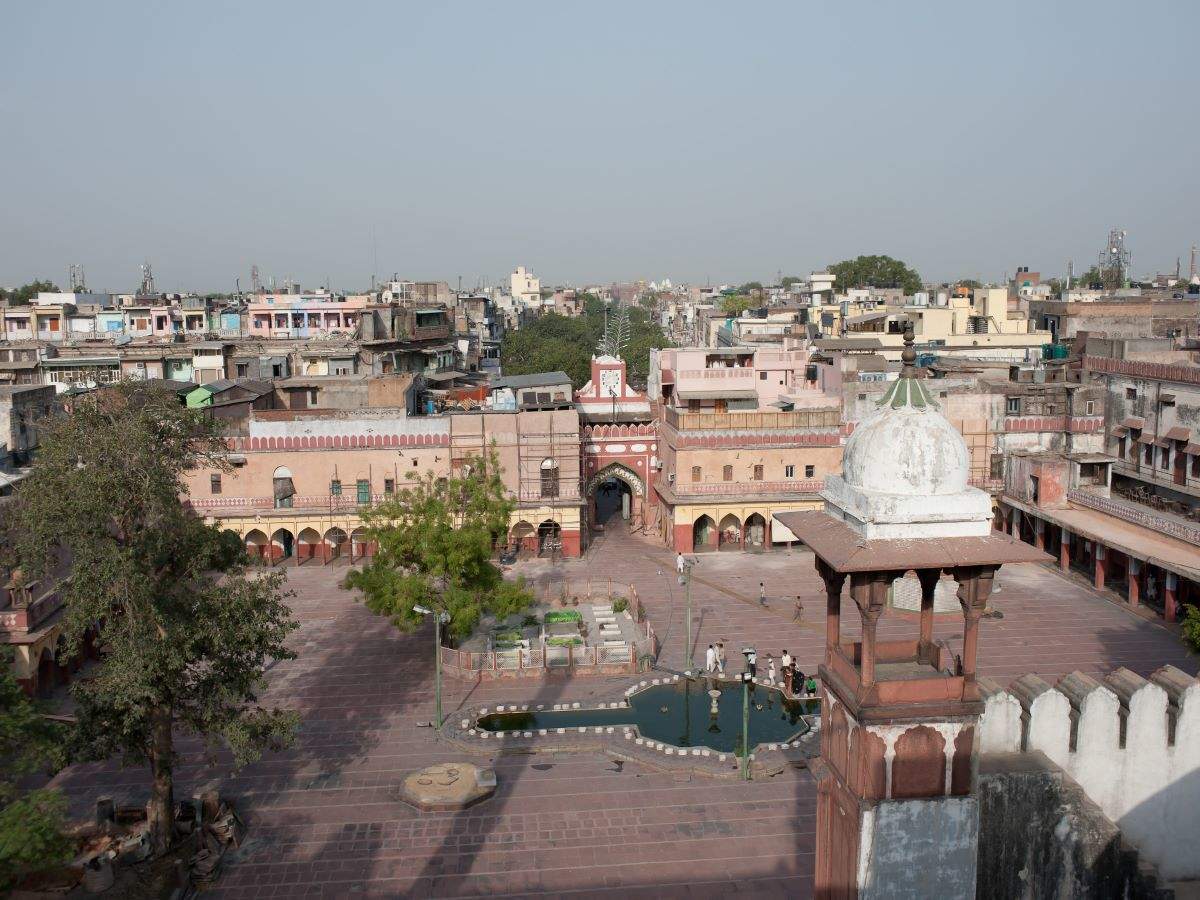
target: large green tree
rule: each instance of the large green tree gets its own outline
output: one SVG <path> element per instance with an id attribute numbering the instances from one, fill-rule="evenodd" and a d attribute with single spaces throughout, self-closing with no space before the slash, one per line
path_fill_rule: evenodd
<path id="1" fill-rule="evenodd" d="M 506 581 L 492 560 L 493 548 L 507 533 L 514 502 L 507 496 L 494 450 L 484 456 L 467 459 L 455 474 L 447 478 L 409 473 L 407 485 L 392 497 L 362 513 L 370 538 L 379 543 L 376 554 L 366 566 L 347 575 L 346 586 L 361 589 L 366 606 L 377 614 L 388 616 L 400 630 L 415 631 L 424 618 L 412 608 L 417 605 L 449 614 L 448 630 L 454 636 L 465 636 L 473 630 L 483 613 L 489 612 L 501 619 L 528 606 L 533 599 L 522 583 Z"/>
<path id="2" fill-rule="evenodd" d="M 0 298 L 11 305 L 24 305 L 30 303 L 39 292 L 56 292 L 60 289 L 52 282 L 48 280 L 36 280 L 9 291 L 0 290 Z"/>
<path id="3" fill-rule="evenodd" d="M 828 267 L 828 271 L 836 275 L 835 288 L 839 290 L 870 287 L 883 288 L 901 288 L 909 294 L 922 290 L 922 282 L 918 273 L 903 262 L 886 255 L 860 256 L 850 260 L 844 260 Z"/>
<path id="4" fill-rule="evenodd" d="M 72 410 L 41 427 L 39 452 L 31 475 L 20 487 L 10 516 L 7 546 L 26 577 L 54 576 L 69 559 L 69 575 L 58 583 L 64 602 L 67 651 L 78 651 L 88 629 L 98 627 L 105 658 L 94 675 L 73 685 L 77 722 L 71 749 L 79 759 L 106 759 L 117 756 L 127 765 L 149 765 L 152 795 L 147 808 L 153 849 L 162 853 L 172 840 L 176 731 L 201 737 L 210 748 L 224 743 L 239 765 L 291 740 L 296 714 L 263 706 L 258 697 L 268 663 L 294 657 L 284 641 L 296 625 L 287 606 L 282 574 L 249 572 L 244 553 L 232 555 L 221 533 L 194 516 L 181 502 L 183 473 L 197 466 L 225 468 L 223 440 L 205 416 L 181 406 L 172 390 L 123 382 L 77 400 Z"/>
<path id="5" fill-rule="evenodd" d="M 0 890 L 10 887 L 24 875 L 66 861 L 71 846 L 63 833 L 64 800 L 56 791 L 42 789 L 27 789 L 22 780 L 36 772 L 60 765 L 63 760 L 63 729 L 44 718 L 34 702 L 24 695 L 11 670 L 11 652 L 0 652 Z"/>
<path id="6" fill-rule="evenodd" d="M 567 374 L 576 388 L 582 387 L 590 377 L 590 360 L 604 332 L 606 304 L 595 295 L 584 295 L 583 316 L 570 318 L 555 314 L 542 316 L 518 330 L 507 332 L 501 346 L 501 366 L 505 375 L 518 375 L 561 370 Z M 628 308 L 630 327 L 629 341 L 622 354 L 627 364 L 627 374 L 631 384 L 644 385 L 649 372 L 649 349 L 669 346 L 669 342 L 649 311 L 637 305 Z"/>

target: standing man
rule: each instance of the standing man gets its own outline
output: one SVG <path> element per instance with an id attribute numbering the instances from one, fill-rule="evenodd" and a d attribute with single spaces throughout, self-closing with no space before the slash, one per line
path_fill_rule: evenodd
<path id="1" fill-rule="evenodd" d="M 802 620 L 804 607 L 800 595 L 797 595 L 795 602 L 795 610 L 793 620 L 793 622 L 801 622 Z"/>
<path id="2" fill-rule="evenodd" d="M 726 656 L 723 641 L 718 641 L 716 645 L 716 661 L 718 673 L 721 677 L 724 677 L 725 673 Z"/>
<path id="3" fill-rule="evenodd" d="M 764 607 L 767 606 L 765 590 L 765 583 L 760 580 L 759 591 L 760 605 Z"/>
<path id="4" fill-rule="evenodd" d="M 711 643 L 706 650 L 706 672 L 710 674 L 714 673 L 717 668 L 717 653 L 714 647 Z"/>
<path id="5" fill-rule="evenodd" d="M 751 650 L 746 654 L 747 669 L 749 672 L 752 679 L 756 677 L 756 673 L 757 669 L 756 664 L 757 657 L 755 651 Z"/>
<path id="6" fill-rule="evenodd" d="M 678 552 L 676 562 L 677 574 L 681 576 L 684 574 L 686 563 L 682 552 Z"/>
<path id="7" fill-rule="evenodd" d="M 787 669 L 793 666 L 793 660 L 788 651 L 784 649 L 781 656 L 781 665 L 782 669 Z"/>

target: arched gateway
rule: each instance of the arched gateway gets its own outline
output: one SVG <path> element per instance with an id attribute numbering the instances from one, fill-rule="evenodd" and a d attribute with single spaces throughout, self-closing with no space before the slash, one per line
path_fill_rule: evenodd
<path id="1" fill-rule="evenodd" d="M 646 491 L 644 482 L 638 474 L 624 464 L 615 462 L 606 466 L 590 478 L 586 486 L 589 522 L 592 527 L 598 526 L 617 512 L 633 526 L 641 525 Z M 619 497 L 610 497 L 611 489 L 614 485 Z M 620 501 L 615 510 L 612 504 L 615 499 Z M 598 505 L 598 496 L 601 501 Z"/>

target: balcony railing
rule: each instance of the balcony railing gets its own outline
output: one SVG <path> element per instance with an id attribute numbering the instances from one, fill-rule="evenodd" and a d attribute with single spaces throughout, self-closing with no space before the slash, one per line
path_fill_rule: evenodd
<path id="1" fill-rule="evenodd" d="M 1068 491 L 1067 497 L 1069 501 L 1175 538 L 1200 547 L 1200 528 L 1190 526 L 1137 506 L 1108 498 L 1083 490 L 1073 489 Z"/>
<path id="2" fill-rule="evenodd" d="M 775 430 L 805 428 L 838 429 L 841 423 L 840 411 L 836 408 L 795 410 L 790 412 L 740 411 L 721 413 L 703 413 L 685 412 L 669 407 L 665 409 L 666 423 L 678 431 L 695 430 Z"/>
<path id="3" fill-rule="evenodd" d="M 290 506 L 277 506 L 272 496 L 244 497 L 215 496 L 211 497 L 191 497 L 186 500 L 186 505 L 196 512 L 219 517 L 251 514 L 267 511 L 286 512 L 290 511 L 354 513 L 361 507 L 377 504 L 395 496 L 390 494 L 372 494 L 369 502 L 359 502 L 356 494 L 352 488 L 342 496 L 322 495 L 293 495 Z M 539 487 L 524 488 L 519 491 L 519 501 L 579 501 L 581 496 L 578 485 L 560 484 L 557 496 L 544 496 Z"/>
<path id="4" fill-rule="evenodd" d="M 1190 460 L 1182 483 L 1177 481 L 1174 469 L 1164 469 L 1156 465 L 1145 463 L 1138 464 L 1128 460 L 1118 458 L 1114 463 L 1114 471 L 1124 475 L 1128 475 L 1173 489 L 1191 493 L 1200 492 L 1200 476 L 1191 474 L 1193 470 Z M 1158 460 L 1158 454 L 1156 449 L 1156 464 Z"/>
<path id="5" fill-rule="evenodd" d="M 732 482 L 679 482 L 672 484 L 661 485 L 664 490 L 669 490 L 678 496 L 699 495 L 735 496 L 739 495 L 752 496 L 765 494 L 794 493 L 817 494 L 825 487 L 823 479 L 803 480 Z"/>

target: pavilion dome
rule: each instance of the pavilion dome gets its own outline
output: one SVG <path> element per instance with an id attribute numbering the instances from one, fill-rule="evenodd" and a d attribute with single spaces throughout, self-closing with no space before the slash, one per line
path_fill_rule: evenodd
<path id="1" fill-rule="evenodd" d="M 864 491 L 903 496 L 932 496 L 958 494 L 967 489 L 970 461 L 967 446 L 961 434 L 940 412 L 924 386 L 917 379 L 901 377 L 880 401 L 878 410 L 858 426 L 847 441 L 844 452 L 842 477 L 849 486 Z"/>

